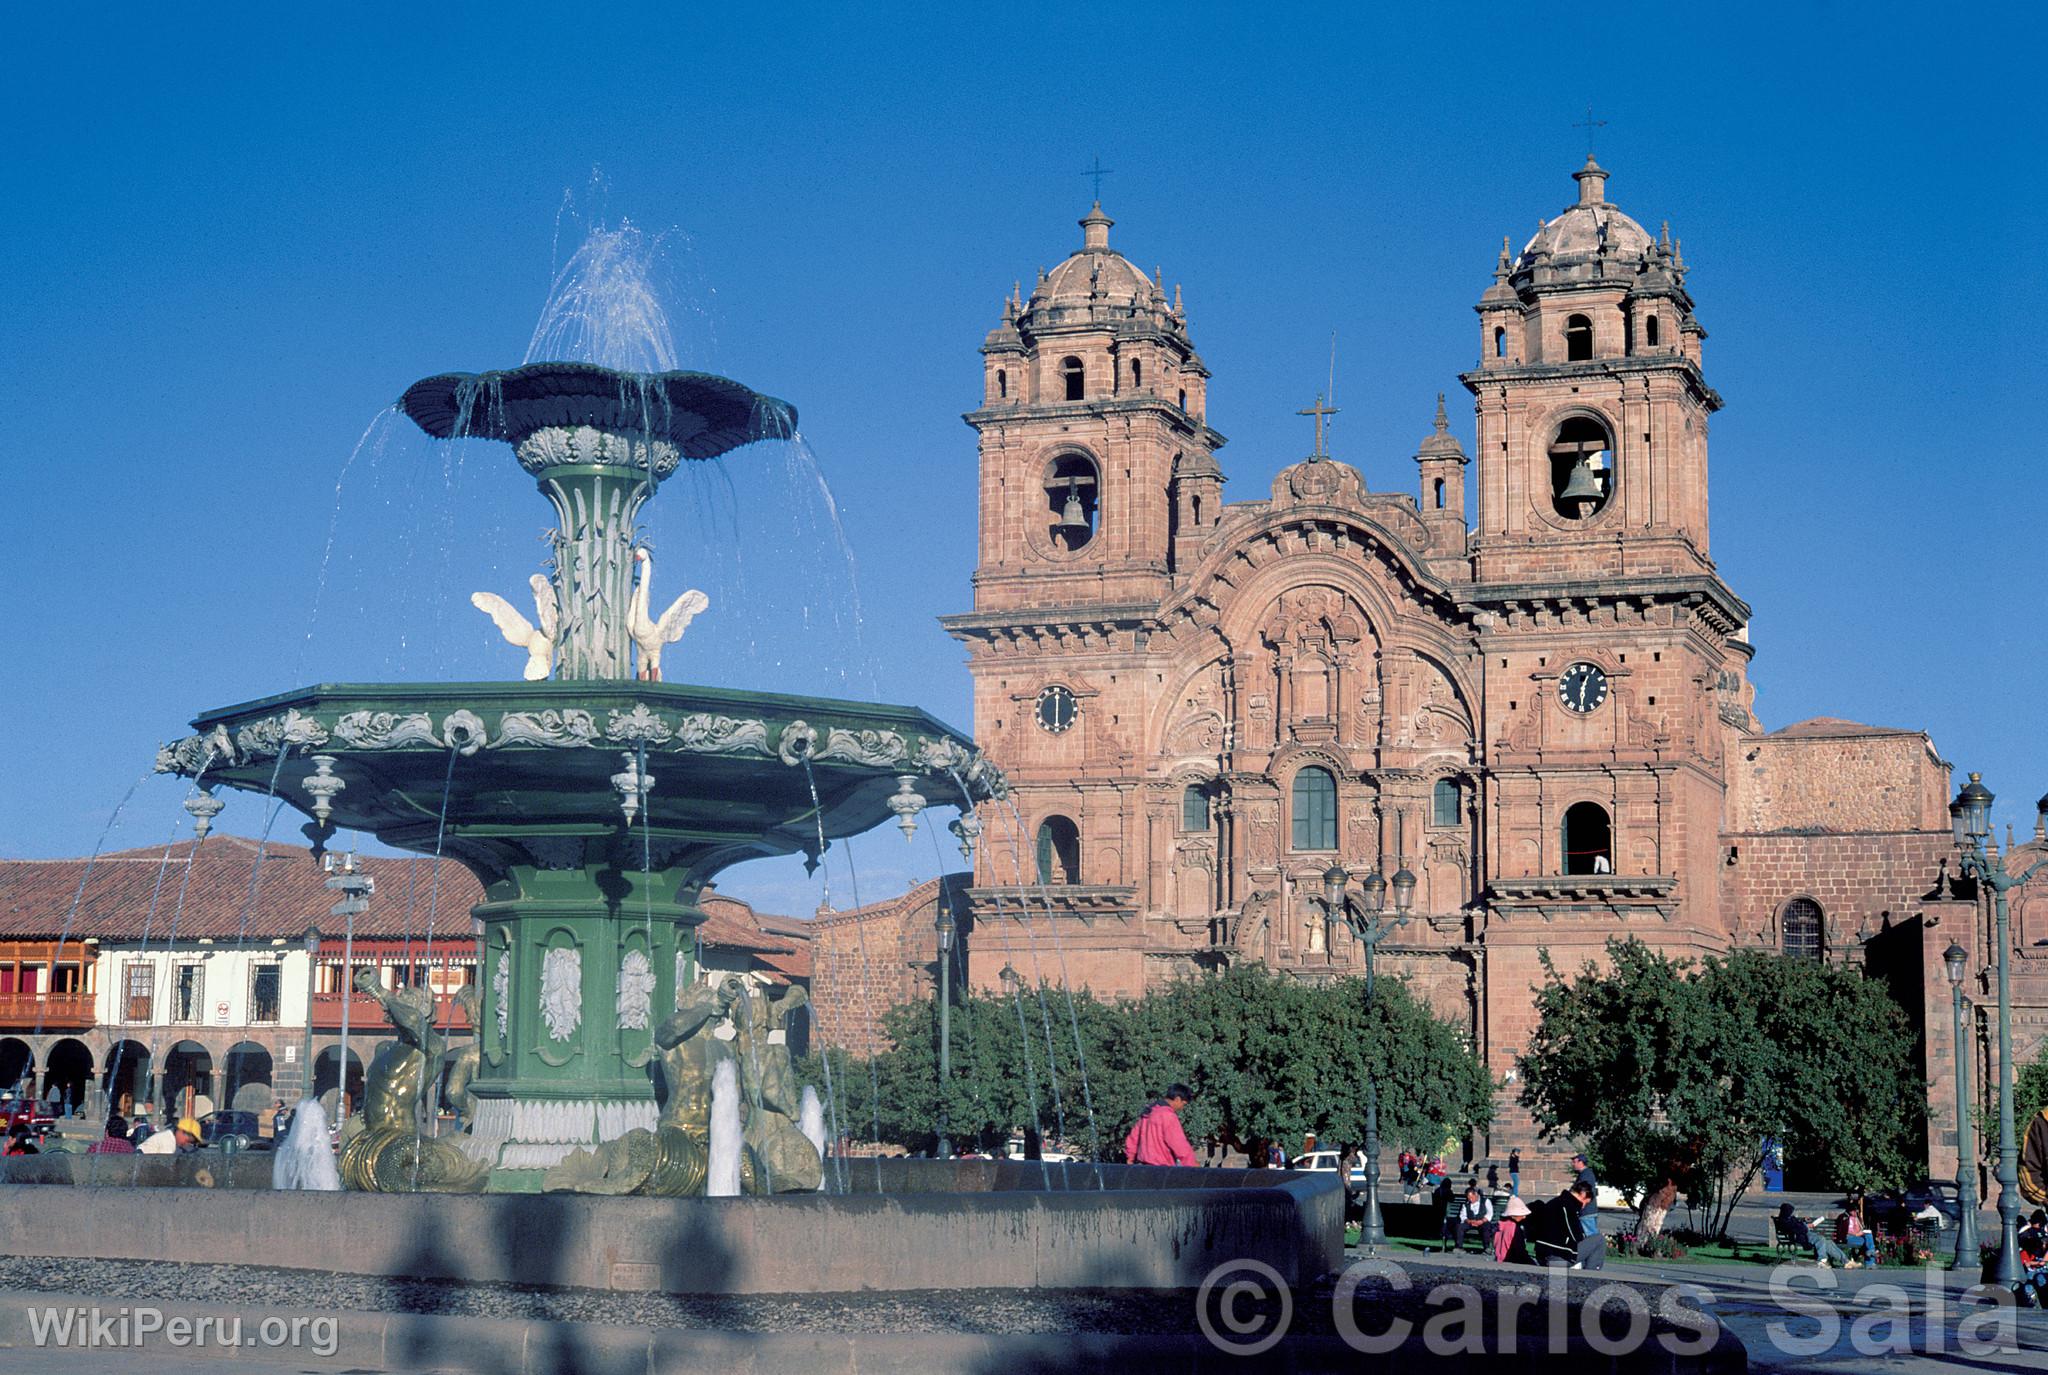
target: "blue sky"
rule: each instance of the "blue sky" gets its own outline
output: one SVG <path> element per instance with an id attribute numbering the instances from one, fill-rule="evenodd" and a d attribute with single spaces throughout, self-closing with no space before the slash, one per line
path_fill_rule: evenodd
<path id="1" fill-rule="evenodd" d="M 969 728 L 967 673 L 934 617 L 967 607 L 974 546 L 976 350 L 1009 286 L 1078 246 L 1090 159 L 1101 156 L 1114 245 L 1183 286 L 1234 499 L 1256 497 L 1309 443 L 1297 411 L 1323 387 L 1337 334 L 1336 451 L 1379 489 L 1407 489 L 1438 390 L 1469 444 L 1471 417 L 1454 377 L 1476 357 L 1475 303 L 1504 233 L 1518 242 L 1571 199 L 1589 101 L 1616 202 L 1682 236 L 1723 411 L 1713 427 L 1714 556 L 1753 608 L 1760 715 L 1770 728 L 1820 713 L 1925 729 L 1959 767 L 1980 770 L 2022 828 L 2048 781 L 2040 702 L 2043 358 L 2044 151 L 2030 65 L 2043 49 L 2038 9 L 1812 5 L 1527 12 L 1524 8 L 976 7 L 894 10 L 492 5 L 225 14 L 37 8 L 10 20 L 1 349 L 16 414 L 0 435 L 11 739 L 0 803 L 0 854 L 86 854 L 163 739 L 198 711 L 314 680 L 509 676 L 517 656 L 465 602 L 477 587 L 515 593 L 538 562 L 547 509 L 504 450 L 438 451 L 378 414 L 415 377 L 517 363 L 558 266 L 589 223 L 628 220 L 659 239 L 683 358 L 795 402 L 852 555 L 843 558 L 809 469 L 766 445 L 664 490 L 650 514 L 663 594 L 704 585 L 715 603 L 669 660 L 671 677 L 912 701 Z M 883 896 L 937 870 L 938 851 L 885 830 L 833 875 L 833 902 Z M 160 844 L 178 813 L 179 784 L 142 780 L 107 843 Z M 821 890 L 786 863 L 732 870 L 723 887 L 782 910 L 809 910 Z M 221 825 L 251 833 L 263 824 L 255 799 L 235 798 Z"/>

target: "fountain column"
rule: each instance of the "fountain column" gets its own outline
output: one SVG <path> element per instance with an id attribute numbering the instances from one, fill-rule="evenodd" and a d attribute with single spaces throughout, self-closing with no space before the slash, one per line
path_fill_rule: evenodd
<path id="1" fill-rule="evenodd" d="M 660 480 L 675 471 L 681 457 L 677 445 L 665 439 L 621 433 L 585 425 L 540 427 L 516 443 L 517 458 L 556 508 L 558 523 L 552 539 L 554 553 L 552 578 L 560 614 L 555 679 L 625 679 L 633 677 L 626 615 L 632 576 L 631 548 L 639 510 Z"/>

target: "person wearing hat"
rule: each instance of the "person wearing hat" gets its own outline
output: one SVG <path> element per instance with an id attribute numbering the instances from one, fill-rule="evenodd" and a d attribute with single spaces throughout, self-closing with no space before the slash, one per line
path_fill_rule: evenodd
<path id="1" fill-rule="evenodd" d="M 1530 1215 L 1530 1209 L 1519 1196 L 1511 1196 L 1505 1205 L 1493 1236 L 1493 1247 L 1495 1259 L 1500 1262 L 1507 1261 L 1525 1219 Z"/>
<path id="2" fill-rule="evenodd" d="M 1586 1233 L 1599 1233 L 1598 1202 L 1599 1181 L 1596 1174 L 1583 1153 L 1574 1153 L 1570 1160 L 1575 1180 L 1586 1185 L 1588 1200 L 1581 1212 L 1581 1220 Z"/>
<path id="3" fill-rule="evenodd" d="M 188 1117 L 178 1120 L 173 1129 L 155 1133 L 138 1149 L 141 1154 L 179 1154 L 196 1150 L 200 1147 L 201 1129 L 199 1123 L 193 1118 Z"/>

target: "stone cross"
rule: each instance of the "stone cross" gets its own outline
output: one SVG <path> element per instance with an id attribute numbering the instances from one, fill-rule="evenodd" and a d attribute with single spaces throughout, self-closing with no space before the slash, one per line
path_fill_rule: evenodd
<path id="1" fill-rule="evenodd" d="M 1315 431 L 1315 443 L 1312 457 L 1322 458 L 1326 456 L 1324 445 L 1324 423 L 1326 418 L 1339 413 L 1339 408 L 1325 405 L 1325 397 L 1319 393 L 1313 407 L 1300 409 L 1296 414 L 1314 417 Z"/>
<path id="2" fill-rule="evenodd" d="M 1089 169 L 1085 169 L 1081 175 L 1092 178 L 1094 182 L 1094 201 L 1099 205 L 1102 177 L 1112 174 L 1113 169 L 1103 169 L 1100 165 L 1099 155 L 1093 159 L 1093 166 Z"/>
<path id="3" fill-rule="evenodd" d="M 1593 107 L 1589 104 L 1584 121 L 1576 122 L 1573 127 L 1586 129 L 1588 140 L 1588 158 L 1592 159 L 1594 152 L 1594 131 L 1607 125 L 1608 121 L 1595 119 Z"/>

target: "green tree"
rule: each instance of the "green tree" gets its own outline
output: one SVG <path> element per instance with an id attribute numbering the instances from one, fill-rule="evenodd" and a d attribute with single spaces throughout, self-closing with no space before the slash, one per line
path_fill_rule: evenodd
<path id="1" fill-rule="evenodd" d="M 1640 1231 L 1653 1235 L 1678 1191 L 1705 1209 L 1710 1232 L 1724 1233 L 1730 1213 L 1761 1167 L 1763 1138 L 1774 1137 L 1839 1183 L 1875 1189 L 1899 1183 L 1911 1172 L 1925 1106 L 1907 1020 L 1880 986 L 1843 967 L 1750 951 L 1702 961 L 1671 960 L 1633 941 L 1609 943 L 1607 969 L 1587 964 L 1575 981 L 1563 978 L 1545 956 L 1546 983 L 1537 996 L 1539 1026 L 1520 1062 L 1523 1101 L 1546 1137 L 1574 1136 L 1609 1181 L 1644 1191 Z"/>
<path id="2" fill-rule="evenodd" d="M 952 1075 L 943 1093 L 948 1132 L 956 1148 L 997 1149 L 1009 1133 L 1031 1127 L 1076 1153 L 1118 1159 L 1129 1124 L 1172 1082 L 1187 1082 L 1198 1094 L 1184 1118 L 1190 1136 L 1249 1146 L 1264 1139 L 1294 1144 L 1309 1130 L 1338 1146 L 1363 1142 L 1366 1067 L 1379 1073 L 1382 1137 L 1433 1142 L 1483 1123 L 1491 1114 L 1491 1079 L 1454 1029 L 1431 1013 L 1398 979 L 1380 979 L 1375 1010 L 1368 1019 L 1359 979 L 1312 985 L 1253 964 L 1171 983 L 1140 1000 L 1104 1001 L 1049 984 L 959 997 L 952 1012 Z M 893 1007 L 881 1021 L 890 1048 L 868 1061 L 837 1054 L 831 1066 L 842 1123 L 865 1138 L 879 1119 L 881 1139 L 919 1151 L 934 1146 L 941 1090 L 937 1081 L 935 1004 L 929 1000 Z M 824 1064 L 814 1056 L 803 1066 L 807 1079 L 822 1081 Z"/>

